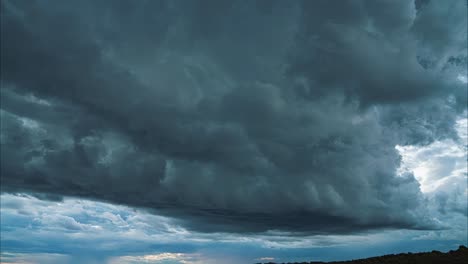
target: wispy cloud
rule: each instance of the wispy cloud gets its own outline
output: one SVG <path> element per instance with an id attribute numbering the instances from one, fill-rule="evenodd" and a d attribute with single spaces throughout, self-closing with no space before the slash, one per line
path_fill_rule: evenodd
<path id="1" fill-rule="evenodd" d="M 109 260 L 109 264 L 120 264 L 141 263 L 170 263 L 191 264 L 200 263 L 200 256 L 195 254 L 173 253 L 160 253 L 158 254 L 151 254 L 139 256 L 121 256 L 113 258 Z"/>

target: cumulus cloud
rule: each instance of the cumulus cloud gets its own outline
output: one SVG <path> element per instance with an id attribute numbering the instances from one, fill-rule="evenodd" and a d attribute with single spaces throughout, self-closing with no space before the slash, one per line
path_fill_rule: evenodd
<path id="1" fill-rule="evenodd" d="M 437 141 L 425 146 L 396 146 L 402 156 L 401 174 L 405 171 L 413 171 L 415 176 L 421 184 L 421 189 L 430 200 L 429 204 L 442 214 L 439 219 L 450 217 L 450 213 L 459 213 L 465 216 L 468 214 L 467 209 L 467 197 L 468 189 L 466 185 L 467 177 L 467 158 L 466 149 L 468 145 L 467 128 L 466 112 L 464 118 L 457 120 L 456 128 L 458 137 L 456 140 L 448 139 L 441 141 Z"/>
<path id="2" fill-rule="evenodd" d="M 467 67 L 457 62 L 466 59 L 466 39 L 456 34 L 466 32 L 466 3 L 461 1 L 455 5 L 433 1 L 417 6 L 411 1 L 382 2 L 370 1 L 278 1 L 181 3 L 177 1 L 106 2 L 82 1 L 75 3 L 56 1 L 2 1 L 1 172 L 2 192 L 43 192 L 51 197 L 76 196 L 141 207 L 176 218 L 179 224 L 198 231 L 255 232 L 275 230 L 320 234 L 345 233 L 381 228 L 434 228 L 419 183 L 411 173 L 397 175 L 401 159 L 395 145 L 424 145 L 440 139 L 457 137 L 453 128 L 457 117 L 466 107 L 466 86 L 456 77 Z M 65 228 L 82 228 L 71 220 Z"/>

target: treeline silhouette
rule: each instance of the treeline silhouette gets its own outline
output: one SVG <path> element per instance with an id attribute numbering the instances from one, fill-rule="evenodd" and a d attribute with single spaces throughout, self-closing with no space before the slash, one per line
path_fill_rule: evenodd
<path id="1" fill-rule="evenodd" d="M 437 251 L 418 253 L 410 253 L 392 254 L 369 258 L 346 261 L 324 262 L 310 261 L 312 262 L 282 262 L 282 264 L 353 264 L 468 264 L 468 248 L 462 245 L 456 250 L 452 250 L 446 253 L 441 252 Z M 265 264 L 278 264 L 273 262 L 262 263 Z M 263 264 L 261 263 L 255 263 L 258 264 Z"/>

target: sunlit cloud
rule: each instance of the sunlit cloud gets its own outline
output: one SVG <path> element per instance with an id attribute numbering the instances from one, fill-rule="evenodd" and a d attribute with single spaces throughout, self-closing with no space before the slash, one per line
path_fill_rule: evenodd
<path id="1" fill-rule="evenodd" d="M 467 156 L 465 148 L 467 141 L 466 130 L 467 122 L 467 118 L 460 118 L 457 122 L 455 127 L 461 142 L 449 139 L 437 141 L 425 146 L 415 146 L 411 145 L 405 146 L 395 146 L 402 157 L 402 163 L 399 172 L 400 174 L 406 171 L 413 173 L 417 180 L 419 181 L 422 192 L 427 193 L 434 192 L 448 180 L 455 178 L 459 178 L 462 183 L 466 180 L 466 162 Z"/>
<path id="2" fill-rule="evenodd" d="M 198 262 L 199 256 L 194 254 L 174 253 L 160 253 L 158 254 L 151 254 L 139 256 L 121 256 L 114 258 L 109 261 L 109 264 L 121 264 L 142 263 L 172 263 L 176 264 L 177 263 L 190 264 Z"/>
<path id="3" fill-rule="evenodd" d="M 458 75 L 457 78 L 460 82 L 465 83 L 465 84 L 468 83 L 468 77 L 463 75 Z"/>

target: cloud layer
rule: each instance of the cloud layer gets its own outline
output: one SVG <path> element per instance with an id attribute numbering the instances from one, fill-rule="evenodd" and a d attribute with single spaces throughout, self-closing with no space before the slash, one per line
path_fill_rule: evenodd
<path id="1" fill-rule="evenodd" d="M 191 231 L 177 224 L 175 219 L 155 215 L 139 209 L 99 202 L 73 198 L 65 198 L 59 201 L 47 201 L 24 194 L 1 194 L 0 199 L 1 212 L 0 240 L 2 261 L 10 263 L 127 263 L 183 263 L 226 264 L 264 262 L 273 259 L 277 262 L 309 261 L 314 260 L 329 261 L 362 258 L 371 256 L 409 251 L 413 252 L 433 250 L 449 251 L 466 242 L 466 217 L 456 214 L 445 214 L 440 218 L 450 224 L 450 229 L 434 231 L 416 230 L 418 231 L 397 230 L 348 235 L 333 235 L 291 236 L 286 232 L 272 231 L 255 235 L 220 233 L 209 234 Z"/>
<path id="2" fill-rule="evenodd" d="M 466 85 L 458 79 L 466 74 L 466 2 L 356 1 L 228 1 L 179 2 L 175 1 L 108 1 L 82 1 L 74 3 L 59 1 L 2 1 L 1 178 L 3 192 L 42 192 L 51 199 L 62 196 L 76 196 L 147 208 L 175 218 L 185 227 L 206 232 L 256 232 L 275 230 L 321 234 L 345 233 L 381 228 L 435 228 L 418 183 L 412 173 L 397 174 L 401 159 L 395 145 L 424 145 L 447 138 L 457 139 L 454 125 L 458 115 L 466 109 Z"/>

